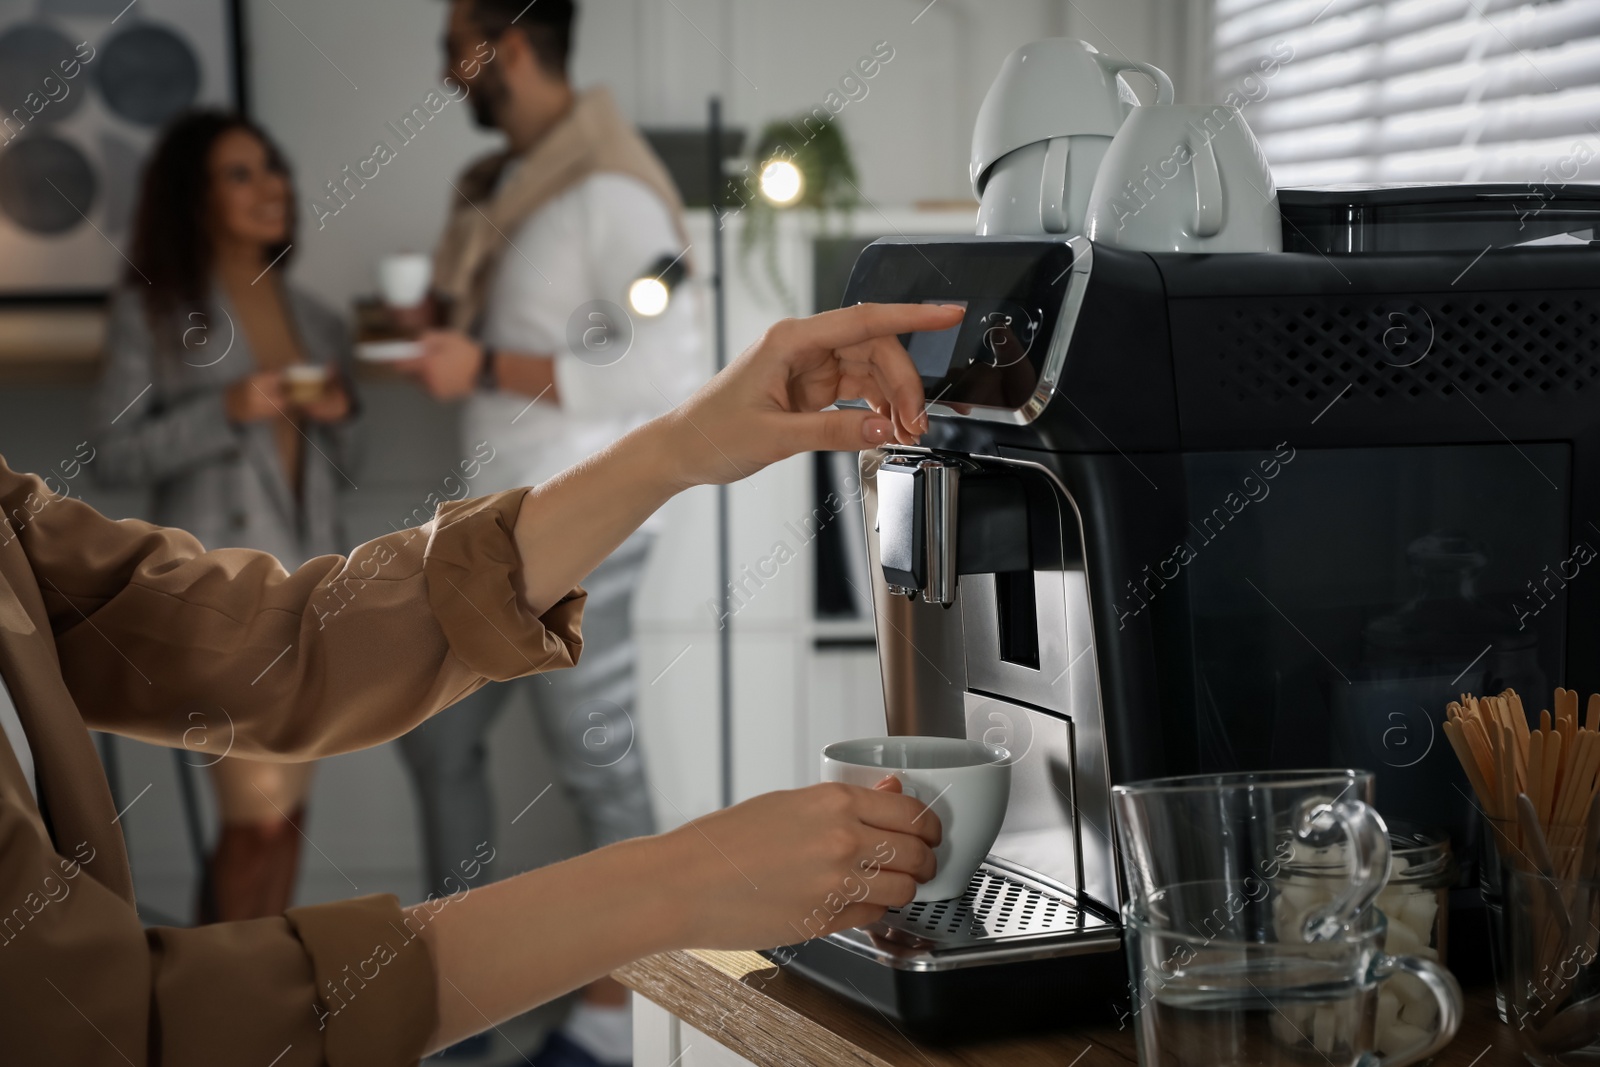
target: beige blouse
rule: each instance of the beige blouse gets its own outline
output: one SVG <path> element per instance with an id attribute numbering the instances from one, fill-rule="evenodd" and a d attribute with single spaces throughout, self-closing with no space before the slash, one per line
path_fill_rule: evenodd
<path id="1" fill-rule="evenodd" d="M 572 665 L 580 652 L 581 589 L 535 618 L 517 595 L 518 559 L 511 532 L 525 494 L 520 490 L 441 506 L 431 536 L 408 529 L 376 539 L 344 557 L 323 555 L 290 574 L 270 556 L 239 548 L 207 552 L 188 534 L 135 521 L 113 521 L 0 462 L 0 667 L 32 749 L 40 801 L 36 804 L 12 746 L 0 737 L 0 1063 L 184 1067 L 228 1063 L 298 1067 L 412 1064 L 435 1025 L 435 977 L 419 925 L 388 895 L 292 909 L 279 917 L 185 929 L 143 928 L 136 914 L 125 846 L 88 727 L 210 755 L 230 739 L 236 755 L 301 760 L 367 747 L 398 736 L 485 683 Z"/>

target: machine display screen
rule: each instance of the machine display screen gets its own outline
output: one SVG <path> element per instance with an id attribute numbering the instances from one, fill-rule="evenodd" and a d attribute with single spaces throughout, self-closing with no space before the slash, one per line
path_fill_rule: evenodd
<path id="1" fill-rule="evenodd" d="M 942 331 L 912 334 L 906 349 L 924 380 L 940 380 L 948 374 L 955 355 L 956 347 L 961 330 L 961 324 Z M 922 301 L 926 303 L 967 305 L 966 301 L 952 300 L 948 301 Z"/>
<path id="2" fill-rule="evenodd" d="M 1071 275 L 1073 251 L 1063 242 L 1000 238 L 958 241 L 938 238 L 922 241 L 876 243 L 864 250 L 857 262 L 843 303 L 892 302 L 958 304 L 967 310 L 962 323 L 945 331 L 910 335 L 901 338 L 921 375 L 928 400 L 959 410 L 965 406 L 1019 410 L 1035 392 Z"/>

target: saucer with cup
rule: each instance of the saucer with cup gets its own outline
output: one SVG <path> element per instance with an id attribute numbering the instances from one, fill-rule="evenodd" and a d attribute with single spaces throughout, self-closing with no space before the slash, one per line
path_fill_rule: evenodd
<path id="1" fill-rule="evenodd" d="M 356 355 L 363 360 L 382 362 L 406 360 L 419 355 L 420 349 L 416 339 L 422 331 L 436 325 L 440 310 L 431 296 L 432 260 L 428 255 L 420 253 L 401 253 L 382 257 L 376 267 L 376 277 L 381 299 L 365 301 L 358 305 L 359 339 L 356 345 Z"/>
<path id="2" fill-rule="evenodd" d="M 294 364 L 283 368 L 283 384 L 285 393 L 290 404 L 296 407 L 302 407 L 315 403 L 323 397 L 334 379 L 331 368 L 317 364 Z"/>

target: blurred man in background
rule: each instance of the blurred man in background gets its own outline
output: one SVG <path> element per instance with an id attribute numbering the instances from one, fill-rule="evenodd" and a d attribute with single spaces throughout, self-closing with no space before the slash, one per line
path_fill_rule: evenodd
<path id="1" fill-rule="evenodd" d="M 489 454 L 477 492 L 542 482 L 688 397 L 704 377 L 704 348 L 695 304 L 682 289 L 651 317 L 625 312 L 633 282 L 672 275 L 688 252 L 679 197 L 665 168 L 601 87 L 579 93 L 567 79 L 576 7 L 571 0 L 452 0 L 445 34 L 448 74 L 469 84 L 476 122 L 505 134 L 506 147 L 472 163 L 454 183 L 455 201 L 435 261 L 434 292 L 451 328 L 422 334 L 422 354 L 401 367 L 438 400 L 464 398 L 463 454 Z M 589 576 L 584 656 L 576 669 L 487 687 L 401 740 L 420 795 L 430 889 L 493 838 L 484 738 L 503 703 L 516 690 L 530 700 L 564 786 L 581 815 L 590 848 L 654 831 L 650 792 L 633 732 L 636 675 L 630 608 L 654 538 L 649 523 Z M 591 1067 L 631 1062 L 631 1022 L 624 988 L 607 978 L 587 988 L 578 1007 L 535 1057 L 537 1067 Z"/>

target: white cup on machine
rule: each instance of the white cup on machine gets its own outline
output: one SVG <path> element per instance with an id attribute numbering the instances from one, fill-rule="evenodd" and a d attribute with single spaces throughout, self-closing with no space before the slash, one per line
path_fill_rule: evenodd
<path id="1" fill-rule="evenodd" d="M 933 736 L 898 736 L 841 741 L 824 747 L 822 754 L 822 779 L 871 788 L 889 774 L 900 780 L 902 792 L 924 803 L 938 817 L 944 834 L 935 851 L 937 866 L 934 877 L 917 888 L 915 901 L 945 900 L 962 897 L 1000 832 L 1009 799 L 1012 760 L 1007 748 L 984 742 Z"/>
<path id="2" fill-rule="evenodd" d="M 1134 63 L 1102 53 L 1086 42 L 1067 38 L 1051 38 L 1028 43 L 1008 56 L 980 108 L 973 136 L 970 172 L 974 193 L 981 199 L 977 229 L 978 235 L 1080 234 L 1100 161 L 1129 113 L 1138 110 L 1138 99 L 1118 78 L 1126 72 L 1140 72 L 1156 83 L 1158 104 L 1172 104 L 1173 86 L 1166 74 L 1150 64 Z"/>
<path id="3" fill-rule="evenodd" d="M 385 303 L 392 308 L 413 308 L 421 304 L 427 296 L 431 282 L 432 261 L 430 256 L 420 253 L 401 253 L 382 257 L 377 264 L 377 281 Z"/>
<path id="4" fill-rule="evenodd" d="M 1086 212 L 1084 231 L 1093 242 L 1134 250 L 1197 253 L 1281 252 L 1282 244 L 1281 217 L 1272 176 L 1259 144 L 1237 108 L 1223 105 L 1153 105 L 1134 109 L 1110 144 L 1101 163 Z"/>

